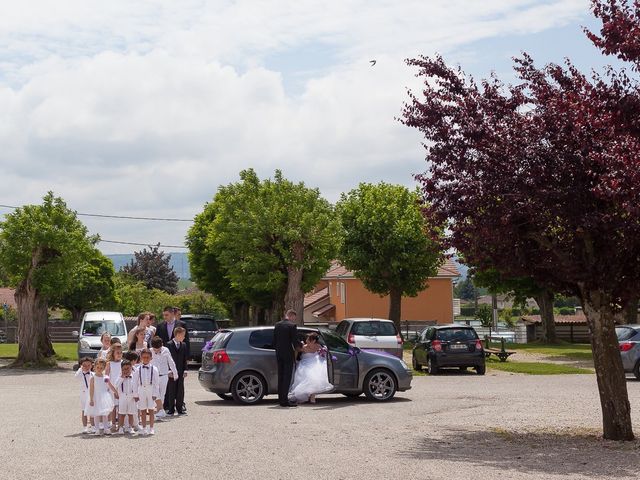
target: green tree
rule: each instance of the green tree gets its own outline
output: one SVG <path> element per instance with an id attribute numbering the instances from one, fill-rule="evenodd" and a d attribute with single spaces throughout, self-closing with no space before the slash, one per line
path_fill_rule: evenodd
<path id="1" fill-rule="evenodd" d="M 273 179 L 260 180 L 252 169 L 241 172 L 241 181 L 220 187 L 212 203 L 204 250 L 210 255 L 208 262 L 219 262 L 220 270 L 233 292 L 252 305 L 269 306 L 274 317 L 279 315 L 283 308 L 295 310 L 302 322 L 304 294 L 312 288 L 327 270 L 336 253 L 338 240 L 338 224 L 331 205 L 321 197 L 318 190 L 308 188 L 302 183 L 294 183 L 285 179 L 280 171 L 276 171 Z M 195 278 L 203 280 L 198 272 Z M 192 258 L 198 254 L 193 250 Z"/>
<path id="2" fill-rule="evenodd" d="M 188 313 L 209 314 L 218 319 L 224 319 L 228 317 L 228 313 L 224 304 L 211 294 L 204 292 L 198 291 L 193 293 L 175 295 L 175 300 L 173 304 L 180 307 L 183 313 Z"/>
<path id="3" fill-rule="evenodd" d="M 476 310 L 475 318 L 481 323 L 482 327 L 489 328 L 492 326 L 493 321 L 493 317 L 492 308 L 486 304 L 481 304 Z"/>
<path id="4" fill-rule="evenodd" d="M 129 264 L 122 267 L 123 272 L 142 282 L 150 289 L 158 289 L 174 295 L 177 291 L 177 286 L 179 278 L 174 270 L 169 264 L 171 256 L 160 250 L 158 244 L 147 249 L 145 247 L 142 251 L 134 252 L 134 257 Z"/>
<path id="5" fill-rule="evenodd" d="M 164 306 L 175 304 L 175 296 L 158 289 L 148 289 L 143 282 L 137 280 L 125 273 L 120 272 L 114 276 L 114 293 L 117 309 L 122 312 L 125 316 L 135 316 L 144 311 L 149 311 L 160 315 Z"/>
<path id="6" fill-rule="evenodd" d="M 19 352 L 14 365 L 39 365 L 55 363 L 55 354 L 48 331 L 48 302 L 73 289 L 73 273 L 85 264 L 92 255 L 97 238 L 89 236 L 87 229 L 77 218 L 76 213 L 68 208 L 62 199 L 50 192 L 44 197 L 42 205 L 25 205 L 8 214 L 0 224 L 0 263 L 8 278 L 10 285 L 15 286 L 18 315 Z"/>
<path id="7" fill-rule="evenodd" d="M 337 208 L 341 221 L 343 232 L 343 239 L 339 257 L 342 263 L 356 275 L 369 290 L 380 295 L 390 295 L 389 317 L 400 328 L 401 314 L 401 302 L 403 296 L 415 296 L 427 286 L 427 278 L 436 275 L 438 266 L 443 261 L 443 254 L 439 245 L 429 237 L 425 220 L 421 212 L 419 195 L 402 186 L 383 183 L 375 184 L 362 183 L 358 188 L 342 196 Z"/>
<path id="8" fill-rule="evenodd" d="M 460 281 L 455 285 L 454 290 L 454 296 L 463 300 L 470 301 L 475 300 L 477 295 L 477 291 L 472 278 L 469 274 L 466 278 Z"/>
<path id="9" fill-rule="evenodd" d="M 56 304 L 70 311 L 73 321 L 80 321 L 85 312 L 91 310 L 113 308 L 115 303 L 114 290 L 114 278 L 115 273 L 112 261 L 95 248 L 89 258 L 72 273 L 72 288 L 55 300 Z"/>

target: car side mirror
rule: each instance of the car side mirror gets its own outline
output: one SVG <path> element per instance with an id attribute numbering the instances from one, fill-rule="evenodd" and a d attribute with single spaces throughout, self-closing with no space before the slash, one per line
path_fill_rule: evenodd
<path id="1" fill-rule="evenodd" d="M 79 338 L 79 332 L 77 331 L 72 331 L 71 334 L 72 336 L 77 338 L 78 336 Z"/>

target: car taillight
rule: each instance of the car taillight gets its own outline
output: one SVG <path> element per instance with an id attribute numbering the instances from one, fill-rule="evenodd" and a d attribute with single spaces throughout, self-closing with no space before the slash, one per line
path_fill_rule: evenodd
<path id="1" fill-rule="evenodd" d="M 213 363 L 230 363 L 230 359 L 226 351 L 224 350 L 217 350 L 212 353 L 212 359 Z"/>
<path id="2" fill-rule="evenodd" d="M 398 345 L 403 345 L 403 340 L 402 338 L 398 333 L 397 336 L 396 335 Z"/>
<path id="3" fill-rule="evenodd" d="M 433 340 L 431 345 L 432 345 L 433 350 L 438 352 L 442 351 L 442 345 L 441 341 L 437 340 Z"/>
<path id="4" fill-rule="evenodd" d="M 353 333 L 349 333 L 348 338 L 348 343 L 351 344 L 355 344 L 355 338 Z"/>
<path id="5" fill-rule="evenodd" d="M 483 348 L 482 341 L 480 340 L 476 340 L 476 350 L 482 350 Z"/>
<path id="6" fill-rule="evenodd" d="M 621 352 L 626 352 L 630 350 L 634 347 L 634 344 L 630 342 L 623 342 L 625 343 L 620 343 L 619 347 Z"/>

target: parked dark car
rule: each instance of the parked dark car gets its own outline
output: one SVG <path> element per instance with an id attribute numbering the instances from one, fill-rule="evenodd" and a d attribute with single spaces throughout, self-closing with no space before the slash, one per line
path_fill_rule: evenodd
<path id="1" fill-rule="evenodd" d="M 186 323 L 189 335 L 190 345 L 190 356 L 189 360 L 200 362 L 202 358 L 202 349 L 207 341 L 209 341 L 218 332 L 219 327 L 213 316 L 204 314 L 183 314 L 180 319 Z"/>
<path id="2" fill-rule="evenodd" d="M 433 326 L 424 329 L 418 336 L 412 354 L 412 361 L 414 370 L 421 370 L 424 365 L 432 376 L 438 374 L 442 368 L 459 368 L 463 370 L 473 367 L 479 375 L 484 375 L 486 370 L 485 359 L 485 354 L 482 343 L 473 327 L 454 324 L 449 325 Z"/>
<path id="3" fill-rule="evenodd" d="M 238 403 L 247 405 L 258 403 L 265 395 L 277 393 L 277 366 L 273 340 L 274 327 L 251 327 L 226 330 L 222 330 L 214 337 L 211 349 L 202 355 L 202 365 L 199 371 L 198 378 L 201 386 L 226 400 L 233 398 Z M 320 335 L 320 343 L 326 346 L 328 350 L 327 361 L 329 381 L 336 387 L 332 393 L 340 393 L 350 397 L 356 397 L 364 393 L 370 400 L 387 401 L 394 397 L 396 391 L 405 391 L 411 388 L 412 373 L 404 361 L 385 353 L 361 350 L 348 344 L 344 339 L 327 329 L 297 328 L 301 340 L 309 333 L 317 331 Z"/>
<path id="4" fill-rule="evenodd" d="M 621 357 L 625 373 L 633 373 L 637 379 L 640 379 L 640 325 L 634 325 L 622 325 L 616 327 L 616 333 L 619 343 Z"/>

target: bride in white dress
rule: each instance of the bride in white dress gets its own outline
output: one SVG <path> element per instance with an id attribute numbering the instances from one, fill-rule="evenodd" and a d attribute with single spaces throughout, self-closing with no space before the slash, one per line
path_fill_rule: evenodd
<path id="1" fill-rule="evenodd" d="M 303 347 L 300 361 L 297 364 L 293 382 L 290 388 L 289 397 L 292 401 L 299 403 L 309 402 L 314 404 L 316 394 L 326 393 L 333 390 L 334 386 L 328 381 L 327 354 L 327 349 L 318 343 L 319 337 L 317 333 L 312 333 L 306 336 L 306 342 Z"/>

